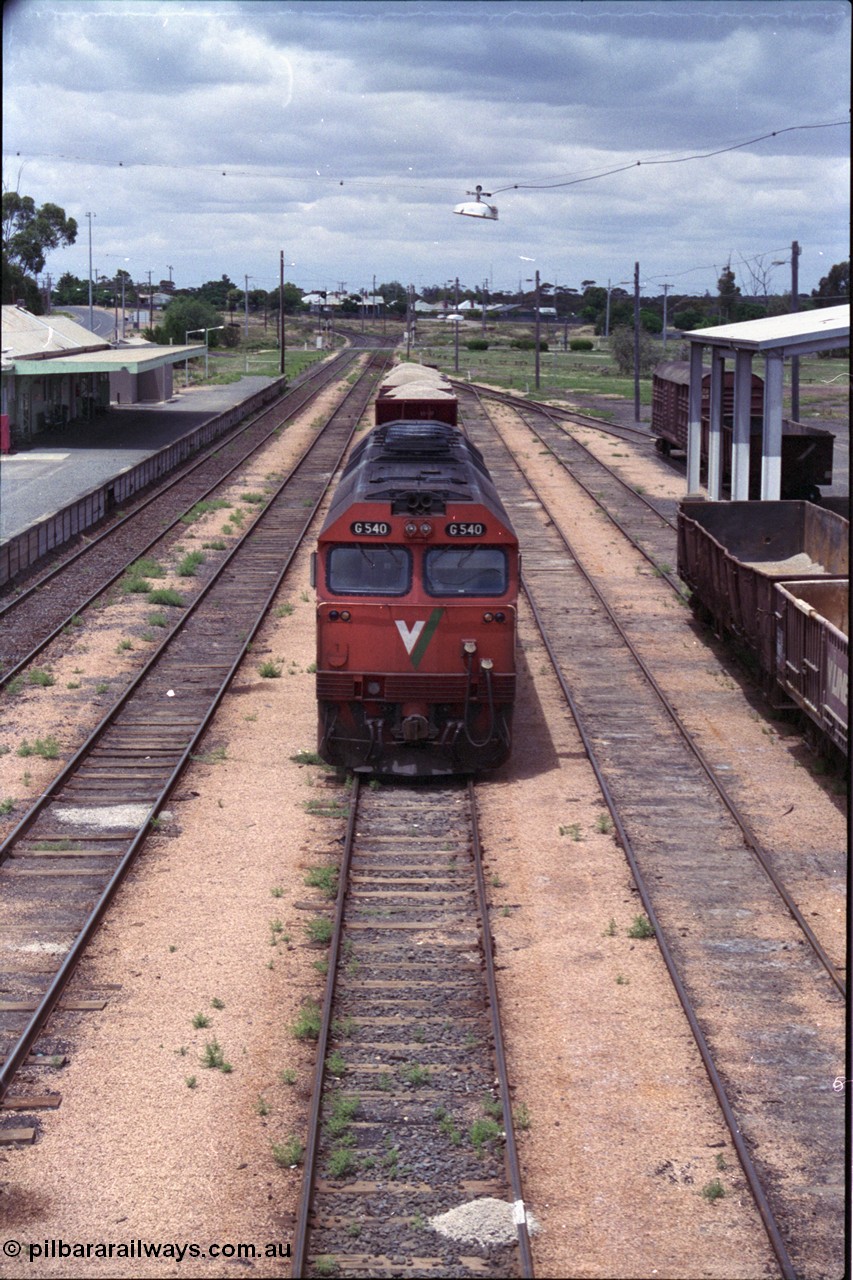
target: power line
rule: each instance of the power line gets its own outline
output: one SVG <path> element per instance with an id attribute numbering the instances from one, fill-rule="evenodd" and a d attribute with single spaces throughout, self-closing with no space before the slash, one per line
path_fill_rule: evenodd
<path id="1" fill-rule="evenodd" d="M 699 152 L 684 156 L 666 158 L 638 160 L 583 177 L 576 177 L 544 183 L 517 183 L 504 187 L 494 189 L 490 194 L 495 195 L 512 190 L 547 190 L 580 184 L 624 172 L 634 168 L 675 164 L 709 158 L 754 145 L 759 142 L 791 132 L 848 125 L 850 121 L 834 121 L 813 124 L 790 126 L 706 152 Z"/>
<path id="2" fill-rule="evenodd" d="M 128 161 L 50 152 L 30 152 L 28 159 L 59 160 L 108 168 L 141 168 L 204 172 L 228 178 L 257 178 L 266 174 L 270 181 L 286 177 L 287 181 L 313 182 L 320 181 L 333 182 L 337 185 L 365 185 L 378 182 L 384 184 L 409 175 L 382 175 L 341 177 L 333 174 L 285 174 L 275 166 L 259 165 L 250 169 L 232 167 L 227 164 L 193 165 L 160 161 Z M 515 183 L 492 190 L 493 195 L 512 190 L 547 190 L 576 185 L 624 172 L 634 168 L 675 164 L 715 157 L 789 133 L 849 125 L 848 120 L 789 126 L 710 150 L 681 156 L 639 159 L 608 169 L 548 182 Z M 3 154 L 8 158 L 22 159 L 22 150 L 9 150 Z M 431 181 L 447 181 L 443 175 L 436 175 Z M 423 186 L 422 180 L 414 185 Z"/>

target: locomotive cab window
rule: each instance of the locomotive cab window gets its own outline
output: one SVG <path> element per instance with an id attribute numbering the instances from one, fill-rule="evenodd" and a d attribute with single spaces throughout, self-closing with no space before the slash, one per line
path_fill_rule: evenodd
<path id="1" fill-rule="evenodd" d="M 408 593 L 411 583 L 411 554 L 408 549 L 394 546 L 369 544 L 350 544 L 334 547 L 329 551 L 327 563 L 327 578 L 329 590 L 336 594 L 404 595 Z"/>
<path id="2" fill-rule="evenodd" d="M 506 552 L 502 548 L 477 546 L 451 546 L 427 549 L 424 561 L 424 583 L 428 593 L 435 596 L 502 596 L 508 588 L 508 564 Z"/>

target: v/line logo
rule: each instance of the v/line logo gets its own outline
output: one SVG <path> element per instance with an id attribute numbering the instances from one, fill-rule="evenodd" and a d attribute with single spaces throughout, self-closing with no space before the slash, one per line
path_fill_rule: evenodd
<path id="1" fill-rule="evenodd" d="M 396 620 L 395 624 L 407 653 L 411 658 L 413 666 L 417 669 L 424 655 L 444 611 L 442 608 L 436 608 L 431 613 L 428 619 L 422 619 L 415 622 L 410 626 L 403 620 Z"/>

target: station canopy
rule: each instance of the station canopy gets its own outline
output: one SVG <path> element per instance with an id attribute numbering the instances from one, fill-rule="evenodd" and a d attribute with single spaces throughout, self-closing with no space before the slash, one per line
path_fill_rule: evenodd
<path id="1" fill-rule="evenodd" d="M 702 388 L 704 347 L 711 348 L 710 400 L 708 422 L 708 496 L 715 501 L 720 497 L 722 468 L 723 374 L 726 359 L 734 359 L 734 406 L 732 424 L 731 500 L 745 500 L 749 494 L 752 360 L 757 356 L 764 360 L 764 408 L 762 422 L 761 499 L 779 500 L 781 488 L 781 447 L 783 427 L 784 360 L 846 347 L 849 342 L 850 306 L 846 304 L 684 332 L 682 336 L 690 343 L 690 376 L 687 467 L 688 492 L 699 491 L 702 432 Z"/>

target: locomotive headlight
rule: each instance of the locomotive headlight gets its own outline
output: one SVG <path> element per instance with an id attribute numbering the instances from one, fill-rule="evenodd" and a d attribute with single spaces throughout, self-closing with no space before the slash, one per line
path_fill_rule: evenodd
<path id="1" fill-rule="evenodd" d="M 476 641 L 469 640 L 463 642 L 463 652 L 468 655 L 472 655 L 476 653 L 477 649 L 477 645 Z"/>
<path id="2" fill-rule="evenodd" d="M 493 669 L 493 660 L 489 658 L 483 658 L 480 664 L 481 670 L 490 671 Z"/>
<path id="3" fill-rule="evenodd" d="M 341 619 L 346 622 L 350 621 L 351 615 L 350 610 L 342 610 L 340 614 Z"/>
<path id="4" fill-rule="evenodd" d="M 490 612 L 485 612 L 483 615 L 483 621 L 488 624 L 494 620 L 494 615 Z"/>
<path id="5" fill-rule="evenodd" d="M 499 623 L 503 623 L 506 619 L 506 615 L 502 612 L 497 612 L 494 616 L 496 621 Z"/>
<path id="6" fill-rule="evenodd" d="M 416 523 L 412 521 L 408 521 L 404 527 L 405 536 L 412 537 L 416 536 L 418 531 L 418 527 Z"/>
<path id="7" fill-rule="evenodd" d="M 381 687 L 378 681 L 369 681 L 367 685 L 367 690 L 368 694 L 375 696 L 379 695 Z"/>
<path id="8" fill-rule="evenodd" d="M 421 536 L 426 537 L 430 536 L 433 530 L 431 524 L 425 522 L 420 525 L 420 532 Z"/>
<path id="9" fill-rule="evenodd" d="M 337 620 L 340 615 L 338 610 L 333 609 L 329 611 L 328 616 L 330 620 Z"/>

